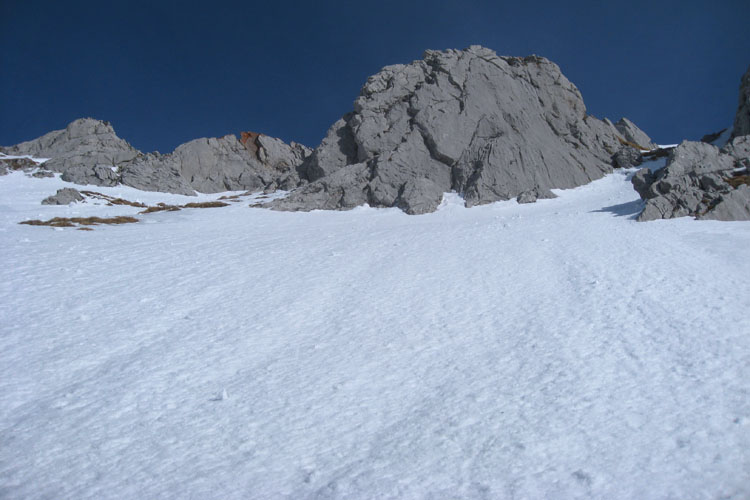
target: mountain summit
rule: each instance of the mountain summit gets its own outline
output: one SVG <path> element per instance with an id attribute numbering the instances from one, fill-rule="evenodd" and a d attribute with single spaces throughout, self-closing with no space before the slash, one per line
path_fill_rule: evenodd
<path id="1" fill-rule="evenodd" d="M 613 124 L 588 115 L 580 92 L 561 72 L 557 65 L 542 57 L 499 57 L 491 50 L 478 45 L 462 50 L 426 51 L 423 59 L 404 65 L 387 66 L 367 81 L 354 104 L 354 109 L 331 127 L 322 143 L 302 165 L 300 174 L 311 183 L 274 204 L 274 208 L 287 210 L 346 209 L 366 203 L 378 207 L 398 207 L 411 214 L 434 211 L 445 192 L 454 191 L 460 194 L 469 206 L 518 197 L 532 201 L 538 197 L 552 197 L 551 188 L 570 188 L 587 183 L 611 171 L 612 156 L 627 142 Z M 625 121 L 617 125 L 650 143 L 650 139 L 631 122 Z"/>

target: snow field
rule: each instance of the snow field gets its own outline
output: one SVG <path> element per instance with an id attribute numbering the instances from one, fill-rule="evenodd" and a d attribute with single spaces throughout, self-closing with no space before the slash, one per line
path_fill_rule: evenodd
<path id="1" fill-rule="evenodd" d="M 133 214 L 134 207 L 42 207 L 38 202 L 63 184 L 57 179 L 28 179 L 18 172 L 0 178 L 0 257 L 4 263 L 0 287 L 0 498 L 747 498 L 750 494 L 750 264 L 744 251 L 750 243 L 750 223 L 678 220 L 638 223 L 632 219 L 642 205 L 622 171 L 597 181 L 527 206 L 508 201 L 466 210 L 449 194 L 439 212 L 421 216 L 363 207 L 349 212 L 278 213 L 237 204 L 224 208 L 148 214 L 141 223 L 79 231 L 20 226 L 18 220 L 59 216 Z M 172 196 L 118 188 L 92 190 L 149 203 L 174 200 Z"/>

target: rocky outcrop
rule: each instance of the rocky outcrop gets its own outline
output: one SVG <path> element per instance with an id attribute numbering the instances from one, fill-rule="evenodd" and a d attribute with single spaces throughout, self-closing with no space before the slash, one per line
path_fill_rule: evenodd
<path id="1" fill-rule="evenodd" d="M 388 66 L 368 79 L 354 105 L 354 109 L 331 127 L 322 143 L 300 167 L 301 176 L 311 183 L 272 204 L 273 208 L 284 210 L 345 209 L 364 204 L 380 207 L 397 207 L 415 215 L 435 210 L 445 192 L 453 190 L 462 195 L 467 206 L 515 198 L 525 193 L 534 193 L 538 197 L 551 197 L 551 188 L 571 188 L 601 177 L 612 169 L 612 156 L 622 148 L 624 139 L 616 126 L 587 115 L 580 91 L 560 73 L 559 67 L 545 58 L 534 56 L 524 58 L 500 57 L 489 49 L 473 46 L 465 50 L 427 51 L 422 60 L 406 65 Z M 520 198 L 525 201 L 534 197 L 526 194 Z"/>
<path id="2" fill-rule="evenodd" d="M 71 188 L 62 188 L 57 191 L 56 194 L 43 199 L 42 204 L 47 205 L 67 205 L 74 202 L 84 201 L 84 198 L 78 190 Z"/>
<path id="3" fill-rule="evenodd" d="M 724 131 L 704 137 L 701 142 L 685 141 L 672 151 L 665 167 L 655 172 L 645 169 L 639 170 L 632 178 L 633 187 L 645 201 L 644 209 L 638 217 L 639 221 L 691 216 L 701 219 L 730 220 L 750 220 L 750 68 L 741 80 L 739 104 L 731 140 L 720 149 L 708 142 L 723 142 Z"/>
<path id="4" fill-rule="evenodd" d="M 84 118 L 73 121 L 64 129 L 51 132 L 31 141 L 24 142 L 11 147 L 3 148 L 7 154 L 16 155 L 28 155 L 40 158 L 50 158 L 45 163 L 45 168 L 58 172 L 64 172 L 70 169 L 89 169 L 97 166 L 112 167 L 120 163 L 134 158 L 140 153 L 125 141 L 117 137 L 110 123 L 88 118 Z"/>
<path id="5" fill-rule="evenodd" d="M 311 151 L 307 148 L 295 143 L 289 145 L 280 140 L 256 133 L 243 133 L 241 141 L 232 134 L 221 138 L 196 139 L 180 146 L 172 154 L 162 155 L 155 153 L 143 154 L 118 137 L 109 123 L 86 118 L 74 121 L 63 130 L 51 132 L 37 139 L 3 149 L 8 154 L 51 158 L 43 165 L 48 169 L 62 173 L 62 179 L 73 183 L 106 186 L 123 184 L 144 190 L 192 195 L 196 191 L 210 193 L 230 190 L 291 189 L 300 183 L 297 168 Z"/>
<path id="6" fill-rule="evenodd" d="M 739 97 L 738 109 L 735 118 L 733 130 L 733 137 L 737 137 L 745 135 L 750 135 L 750 66 L 741 79 Z"/>
<path id="7" fill-rule="evenodd" d="M 620 168 L 632 168 L 640 165 L 643 161 L 641 150 L 631 146 L 624 145 L 612 158 L 613 166 Z"/>
<path id="8" fill-rule="evenodd" d="M 638 127 L 631 121 L 626 118 L 621 118 L 618 122 L 613 125 L 622 136 L 627 143 L 628 146 L 641 150 L 650 150 L 654 149 L 658 146 L 654 143 L 653 143 L 649 136 Z"/>
<path id="9" fill-rule="evenodd" d="M 750 176 L 748 170 L 748 151 L 750 147 L 750 135 L 736 139 L 720 150 L 714 146 L 706 143 L 685 141 L 674 149 L 665 167 L 655 172 L 645 168 L 638 171 L 632 178 L 633 186 L 645 201 L 645 206 L 637 220 L 642 221 L 690 216 L 702 219 L 731 220 L 750 220 Z"/>
<path id="10" fill-rule="evenodd" d="M 297 144 L 288 145 L 283 142 L 257 133 L 252 140 L 246 132 L 244 143 L 231 134 L 220 138 L 197 139 L 182 145 L 169 155 L 144 155 L 121 165 L 121 183 L 140 189 L 148 189 L 153 186 L 162 186 L 160 190 L 191 195 L 193 190 L 206 193 L 234 190 L 258 190 L 281 187 L 290 190 L 299 184 L 299 176 L 296 169 L 311 150 Z"/>
<path id="11" fill-rule="evenodd" d="M 28 171 L 32 170 L 38 167 L 38 163 L 29 158 L 10 158 L 0 157 L 0 171 L 2 172 L 0 175 L 4 175 L 11 171 L 19 170 Z"/>
<path id="12" fill-rule="evenodd" d="M 28 176 L 39 178 L 55 176 L 53 173 L 43 168 L 43 162 L 27 157 L 9 157 L 4 154 L 0 153 L 0 176 L 5 175 L 12 171 L 22 171 Z"/>

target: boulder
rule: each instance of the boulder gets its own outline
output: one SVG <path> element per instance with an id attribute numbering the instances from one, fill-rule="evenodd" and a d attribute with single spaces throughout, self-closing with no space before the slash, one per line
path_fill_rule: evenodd
<path id="1" fill-rule="evenodd" d="M 379 207 L 398 207 L 411 214 L 434 211 L 441 201 L 443 193 L 453 190 L 462 195 L 467 206 L 509 199 L 534 190 L 548 197 L 552 188 L 572 188 L 599 178 L 611 171 L 612 156 L 621 148 L 622 139 L 614 127 L 587 114 L 580 92 L 561 72 L 558 66 L 543 57 L 500 57 L 488 49 L 473 45 L 465 50 L 426 51 L 423 59 L 406 65 L 387 66 L 367 81 L 354 104 L 354 110 L 344 116 L 331 127 L 322 143 L 299 168 L 302 179 L 310 182 L 286 198 L 272 202 L 272 207 L 280 210 L 345 209 L 364 203 Z"/>
<path id="2" fill-rule="evenodd" d="M 52 195 L 44 199 L 41 203 L 44 205 L 67 205 L 74 202 L 82 201 L 85 199 L 78 190 L 71 188 L 62 188 L 57 191 L 55 195 Z"/>
<path id="3" fill-rule="evenodd" d="M 638 166 L 644 161 L 640 150 L 624 144 L 612 158 L 613 166 L 617 168 L 632 168 Z"/>

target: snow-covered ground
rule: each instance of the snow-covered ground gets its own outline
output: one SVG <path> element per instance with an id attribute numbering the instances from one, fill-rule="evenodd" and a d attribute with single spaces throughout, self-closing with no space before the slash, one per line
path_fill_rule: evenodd
<path id="1" fill-rule="evenodd" d="M 532 498 L 744 499 L 750 494 L 750 223 L 679 220 L 638 223 L 632 219 L 642 205 L 623 172 L 528 206 L 509 201 L 465 210 L 452 195 L 436 213 L 420 216 L 367 208 L 344 212 L 282 213 L 235 204 L 227 207 L 147 214 L 136 224 L 99 227 L 89 232 L 18 225 L 19 220 L 57 216 L 131 214 L 138 208 L 75 205 L 51 208 L 38 203 L 63 184 L 59 179 L 31 179 L 16 171 L 0 179 L 0 497 L 17 499 L 444 498 Z M 197 200 L 119 188 L 94 188 L 100 192 L 139 201 L 184 203 Z"/>

